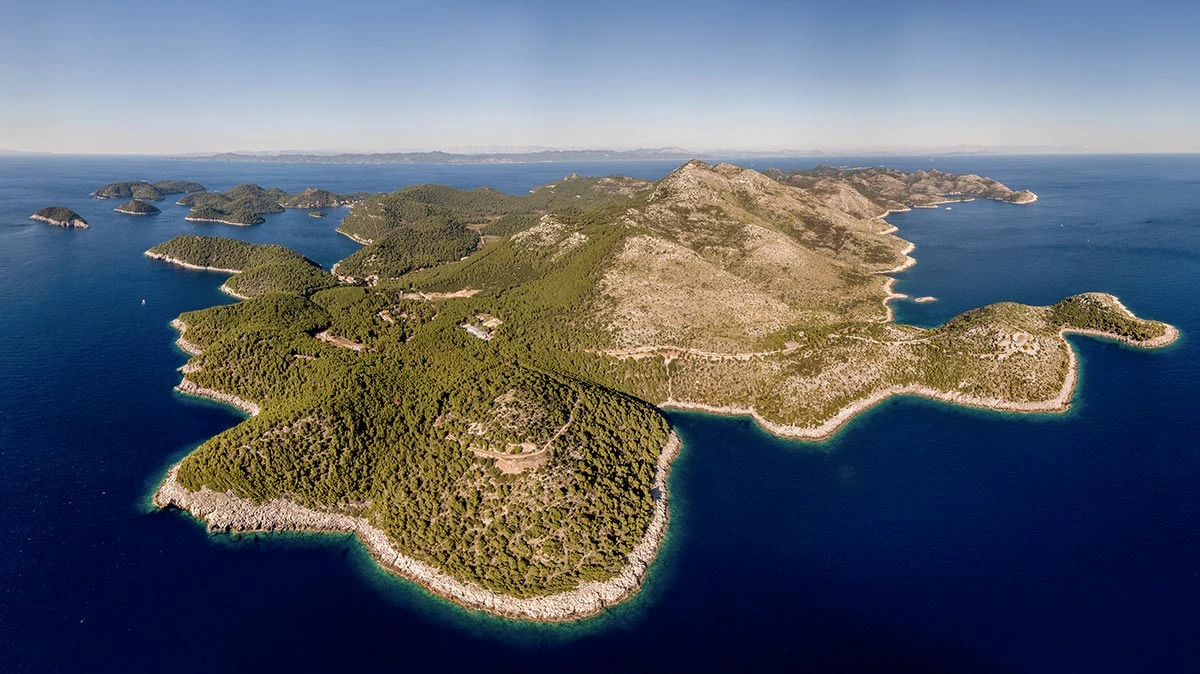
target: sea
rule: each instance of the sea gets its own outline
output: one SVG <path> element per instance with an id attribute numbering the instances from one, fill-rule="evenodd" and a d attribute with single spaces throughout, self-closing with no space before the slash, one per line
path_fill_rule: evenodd
<path id="1" fill-rule="evenodd" d="M 566 625 L 538 625 L 493 618 L 456 607 L 378 569 L 355 539 L 341 535 L 213 535 L 183 512 L 153 510 L 148 499 L 166 470 L 194 446 L 241 421 L 235 410 L 173 393 L 184 360 L 168 322 L 181 312 L 234 301 L 218 291 L 222 274 L 176 268 L 145 258 L 142 251 L 179 233 L 206 234 L 283 244 L 329 267 L 358 247 L 335 231 L 344 209 L 318 220 L 292 210 L 251 228 L 188 222 L 169 196 L 160 216 L 129 217 L 88 193 L 115 180 L 185 178 L 219 190 L 247 181 L 288 190 L 383 191 L 426 182 L 520 193 L 570 173 L 660 178 L 675 162 L 478 165 L 323 165 L 220 162 L 137 157 L 0 156 L 0 672 L 563 672 L 675 671 L 1148 673 L 1200 671 L 1200 339 L 1200 156 L 967 156 L 805 157 L 737 162 L 754 168 L 878 164 L 984 174 L 1041 197 L 1026 207 L 981 200 L 889 216 L 915 246 L 916 266 L 898 275 L 897 291 L 939 299 L 928 304 L 897 301 L 897 321 L 933 327 L 970 308 L 1005 300 L 1044 305 L 1081 291 L 1110 291 L 1138 314 L 1179 326 L 1183 338 L 1168 348 L 1151 352 L 1088 338 L 1070 338 L 1081 360 L 1081 378 L 1068 414 L 1017 415 L 970 410 L 915 398 L 894 398 L 857 417 L 828 442 L 774 439 L 746 419 L 674 412 L 667 415 L 685 442 L 671 476 L 672 514 L 669 535 L 642 592 L 598 617 Z M 89 230 L 65 230 L 27 219 L 49 204 L 71 207 L 92 223 Z"/>

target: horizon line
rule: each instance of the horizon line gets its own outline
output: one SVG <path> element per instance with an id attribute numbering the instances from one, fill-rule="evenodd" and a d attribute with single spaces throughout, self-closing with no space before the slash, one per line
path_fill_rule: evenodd
<path id="1" fill-rule="evenodd" d="M 554 153 L 618 153 L 628 155 L 658 153 L 674 155 L 660 160 L 672 160 L 680 156 L 690 156 L 696 159 L 712 158 L 745 159 L 831 157 L 919 156 L 924 155 L 938 157 L 981 155 L 1006 156 L 1044 156 L 1117 155 L 1126 156 L 1149 155 L 1200 155 L 1200 149 L 1166 150 L 1034 149 L 1000 148 L 920 150 L 916 149 L 890 150 L 764 150 L 742 149 L 716 150 L 692 150 L 680 148 L 642 148 L 632 149 L 592 148 L 557 148 L 517 151 L 388 150 L 376 151 L 268 150 L 203 151 L 158 153 L 150 152 L 73 152 L 0 148 L 0 156 L 31 155 L 43 155 L 67 157 L 129 157 L 187 159 L 217 159 L 223 155 L 269 158 L 295 156 L 336 157 L 342 155 L 367 156 L 435 154 L 443 154 L 455 157 L 515 157 Z M 655 161 L 654 156 L 623 161 Z M 592 161 L 610 161 L 603 157 Z M 537 163 L 555 163 L 549 160 Z M 615 157 L 612 161 L 623 160 Z"/>

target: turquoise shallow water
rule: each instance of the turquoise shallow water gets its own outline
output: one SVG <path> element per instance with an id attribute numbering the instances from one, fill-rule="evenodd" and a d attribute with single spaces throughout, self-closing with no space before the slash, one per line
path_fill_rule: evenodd
<path id="1" fill-rule="evenodd" d="M 361 548 L 344 536 L 212 536 L 182 514 L 148 511 L 145 498 L 166 467 L 195 444 L 237 422 L 235 413 L 171 393 L 183 359 L 167 321 L 182 311 L 231 300 L 217 290 L 223 276 L 168 267 L 141 257 L 142 250 L 179 232 L 203 232 L 290 245 L 328 266 L 357 247 L 334 232 L 342 211 L 318 221 L 299 212 L 276 215 L 253 229 L 184 222 L 182 208 L 167 204 L 161 216 L 135 219 L 110 212 L 115 203 L 88 199 L 87 192 L 115 179 L 186 178 L 220 189 L 246 180 L 287 189 L 383 190 L 431 180 L 463 187 L 491 185 L 515 194 L 568 173 L 662 176 L 671 164 L 371 167 L 199 163 L 127 158 L 5 158 L 0 161 L 0 633 L 0 671 L 139 671 L 169 664 L 174 671 L 473 669 L 493 671 L 608 671 L 629 665 L 667 670 L 739 665 L 807 671 L 1189 672 L 1199 670 L 1200 534 L 1200 364 L 1195 343 L 1200 317 L 1193 295 L 1200 279 L 1200 157 L 959 157 L 935 162 L 941 169 L 979 172 L 1039 193 L 1041 201 L 1024 208 L 982 201 L 890 216 L 917 246 L 918 265 L 899 276 L 898 291 L 941 298 L 934 304 L 897 303 L 898 320 L 931 326 L 974 306 L 1004 299 L 1045 304 L 1084 290 L 1113 291 L 1138 313 L 1178 324 L 1185 337 L 1157 353 L 1075 338 L 1083 375 L 1070 414 L 1020 416 L 965 410 L 916 399 L 893 399 L 860 416 L 829 442 L 814 444 L 772 439 L 746 420 L 672 413 L 686 447 L 672 474 L 673 518 L 669 540 L 642 594 L 602 617 L 571 626 L 527 626 L 459 610 L 377 570 Z M 29 222 L 29 212 L 53 203 L 73 207 L 95 225 L 88 231 L 66 231 Z M 928 158 L 890 158 L 901 169 L 929 166 Z M 788 167 L 830 160 L 801 159 L 755 163 Z"/>

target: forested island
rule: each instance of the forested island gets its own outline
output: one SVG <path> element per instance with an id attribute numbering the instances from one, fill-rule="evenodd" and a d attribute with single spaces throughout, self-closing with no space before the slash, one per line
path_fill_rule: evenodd
<path id="1" fill-rule="evenodd" d="M 48 224 L 68 228 L 74 228 L 87 229 L 90 225 L 79 214 L 68 208 L 59 206 L 40 209 L 30 216 L 31 219 L 47 223 Z"/>
<path id="2" fill-rule="evenodd" d="M 187 509 L 220 531 L 303 530 L 355 532 L 382 565 L 464 606 L 527 620 L 568 620 L 595 613 L 637 591 L 668 525 L 667 472 L 679 446 L 659 408 L 676 407 L 752 416 L 773 434 L 805 438 L 826 438 L 854 414 L 894 394 L 918 395 L 966 405 L 1017 411 L 1060 411 L 1068 408 L 1078 370 L 1066 334 L 1089 334 L 1148 348 L 1169 344 L 1179 332 L 1164 323 L 1137 318 L 1112 295 L 1090 292 L 1040 307 L 1004 302 L 972 310 L 930 330 L 894 323 L 890 273 L 912 264 L 911 248 L 883 218 L 888 211 L 974 197 L 1028 204 L 1035 196 L 977 176 L 872 169 L 761 173 L 730 165 L 690 161 L 660 181 L 570 176 L 520 196 L 423 184 L 359 200 L 338 229 L 364 246 L 329 271 L 285 248 L 212 237 L 179 236 L 146 252 L 153 258 L 232 274 L 223 287 L 245 301 L 182 314 L 176 322 L 188 360 L 180 390 L 235 404 L 252 416 L 200 446 L 170 471 L 155 497 L 156 504 Z"/>
<path id="3" fill-rule="evenodd" d="M 204 186 L 196 182 L 177 180 L 163 180 L 152 183 L 145 181 L 127 181 L 112 183 L 102 187 L 93 192 L 93 196 L 98 199 L 131 198 L 143 201 L 162 201 L 166 195 L 204 191 Z"/>
<path id="4" fill-rule="evenodd" d="M 318 188 L 308 188 L 300 192 L 287 196 L 279 204 L 285 208 L 308 209 L 326 209 L 347 206 L 367 197 L 370 193 L 362 192 L 350 195 L 339 194 Z"/>
<path id="5" fill-rule="evenodd" d="M 242 226 L 259 224 L 264 221 L 263 215 L 282 212 L 287 208 L 310 209 L 333 208 L 348 205 L 366 197 L 367 193 L 348 195 L 339 194 L 316 188 L 309 188 L 293 195 L 277 188 L 264 188 L 255 184 L 240 184 L 224 192 L 198 192 L 189 194 L 179 200 L 176 204 L 193 207 L 185 218 L 190 221 L 215 222 Z"/>
<path id="6" fill-rule="evenodd" d="M 130 215 L 153 215 L 162 212 L 156 207 L 143 201 L 137 199 L 133 199 L 120 205 L 113 210 L 117 212 Z"/>

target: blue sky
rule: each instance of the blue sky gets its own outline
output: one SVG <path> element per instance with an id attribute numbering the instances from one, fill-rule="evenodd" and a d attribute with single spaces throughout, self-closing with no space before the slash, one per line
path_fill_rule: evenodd
<path id="1" fill-rule="evenodd" d="M 239 150 L 387 151 L 509 146 L 725 149 L 888 151 L 980 146 L 1004 148 L 1058 147 L 1102 151 L 1200 151 L 1200 11 L 1188 3 L 1024 2 L 673 2 L 313 2 L 69 2 L 46 0 L 7 7 L 0 31 L 0 148 L 64 152 L 167 153 Z"/>

